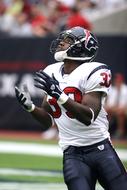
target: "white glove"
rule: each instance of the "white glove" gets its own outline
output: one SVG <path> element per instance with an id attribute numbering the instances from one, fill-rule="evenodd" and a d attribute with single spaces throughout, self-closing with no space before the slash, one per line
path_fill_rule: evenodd
<path id="1" fill-rule="evenodd" d="M 30 95 L 30 93 L 29 93 L 27 85 L 24 84 L 23 86 L 23 90 L 20 90 L 16 85 L 15 88 L 15 93 L 18 101 L 21 105 L 26 111 L 31 112 L 35 109 L 35 106 L 32 101 Z"/>

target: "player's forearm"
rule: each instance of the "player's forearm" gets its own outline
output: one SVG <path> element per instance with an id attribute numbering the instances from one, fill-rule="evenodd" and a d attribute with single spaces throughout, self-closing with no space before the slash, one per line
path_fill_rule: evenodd
<path id="1" fill-rule="evenodd" d="M 69 98 L 66 103 L 63 104 L 63 107 L 68 111 L 79 121 L 85 124 L 86 125 L 90 125 L 91 123 L 92 118 L 93 120 L 93 114 L 91 110 L 88 106 L 83 105 L 77 102 L 75 102 Z"/>
<path id="2" fill-rule="evenodd" d="M 34 111 L 31 112 L 32 116 L 43 125 L 48 128 L 52 126 L 52 121 L 51 116 L 42 108 L 40 108 L 36 106 L 35 107 Z"/>

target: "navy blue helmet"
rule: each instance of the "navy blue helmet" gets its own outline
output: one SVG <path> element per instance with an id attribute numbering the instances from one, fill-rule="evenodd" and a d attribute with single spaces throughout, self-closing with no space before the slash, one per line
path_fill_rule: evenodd
<path id="1" fill-rule="evenodd" d="M 78 27 L 74 27 L 68 30 L 66 30 L 62 32 L 58 35 L 57 39 L 52 42 L 50 49 L 51 52 L 54 53 L 56 60 L 57 60 L 57 56 L 59 60 L 58 61 L 62 61 L 66 59 L 83 61 L 86 62 L 86 61 L 88 62 L 92 61 L 95 57 L 97 53 L 98 47 L 98 43 L 97 39 L 93 33 L 81 27 L 77 26 Z M 62 51 L 58 50 L 59 49 L 58 46 L 59 45 L 61 41 L 65 40 L 68 38 L 72 40 L 70 40 L 70 44 L 69 46 L 66 50 Z M 57 55 L 58 53 L 58 57 Z"/>

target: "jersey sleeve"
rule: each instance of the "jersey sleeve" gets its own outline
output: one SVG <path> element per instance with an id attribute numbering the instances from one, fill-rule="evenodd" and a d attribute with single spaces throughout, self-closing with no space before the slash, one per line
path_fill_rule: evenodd
<path id="1" fill-rule="evenodd" d="M 63 64 L 63 62 L 58 62 L 60 63 L 54 63 L 47 66 L 43 71 L 49 75 L 51 78 L 52 76 L 52 74 L 57 73 L 58 71 L 58 74 L 61 67 Z"/>
<path id="2" fill-rule="evenodd" d="M 111 83 L 111 71 L 108 69 L 100 69 L 96 71 L 91 73 L 88 77 L 86 81 L 86 83 L 84 87 L 85 89 L 85 93 L 94 92 L 92 91 L 97 91 L 104 92 L 105 95 L 107 95 L 109 91 Z"/>
<path id="3" fill-rule="evenodd" d="M 51 67 L 53 66 L 49 65 L 43 70 L 43 71 L 51 77 L 52 73 L 52 68 Z"/>

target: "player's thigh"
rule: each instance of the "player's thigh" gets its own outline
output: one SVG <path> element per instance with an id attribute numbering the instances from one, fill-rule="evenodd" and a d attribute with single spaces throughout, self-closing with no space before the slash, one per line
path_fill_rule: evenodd
<path id="1" fill-rule="evenodd" d="M 67 184 L 68 190 L 95 190 L 96 177 L 95 176 L 91 169 L 87 164 L 83 163 L 80 159 L 74 158 L 67 158 L 69 159 L 64 159 L 63 170 L 65 183 Z"/>
<path id="2" fill-rule="evenodd" d="M 125 174 L 118 176 L 118 177 L 111 181 L 107 183 L 104 182 L 103 184 L 102 179 L 100 183 L 102 185 L 105 190 L 127 190 L 127 178 L 126 174 Z"/>
<path id="3" fill-rule="evenodd" d="M 127 175 L 125 174 L 123 175 L 122 175 L 117 178 L 110 183 L 110 185 L 109 190 L 127 190 Z"/>
<path id="4" fill-rule="evenodd" d="M 99 180 L 103 187 L 107 190 L 127 190 L 127 175 L 124 167 L 121 161 L 116 153 L 109 144 L 109 147 L 103 152 L 99 161 L 98 169 L 99 173 Z"/>

